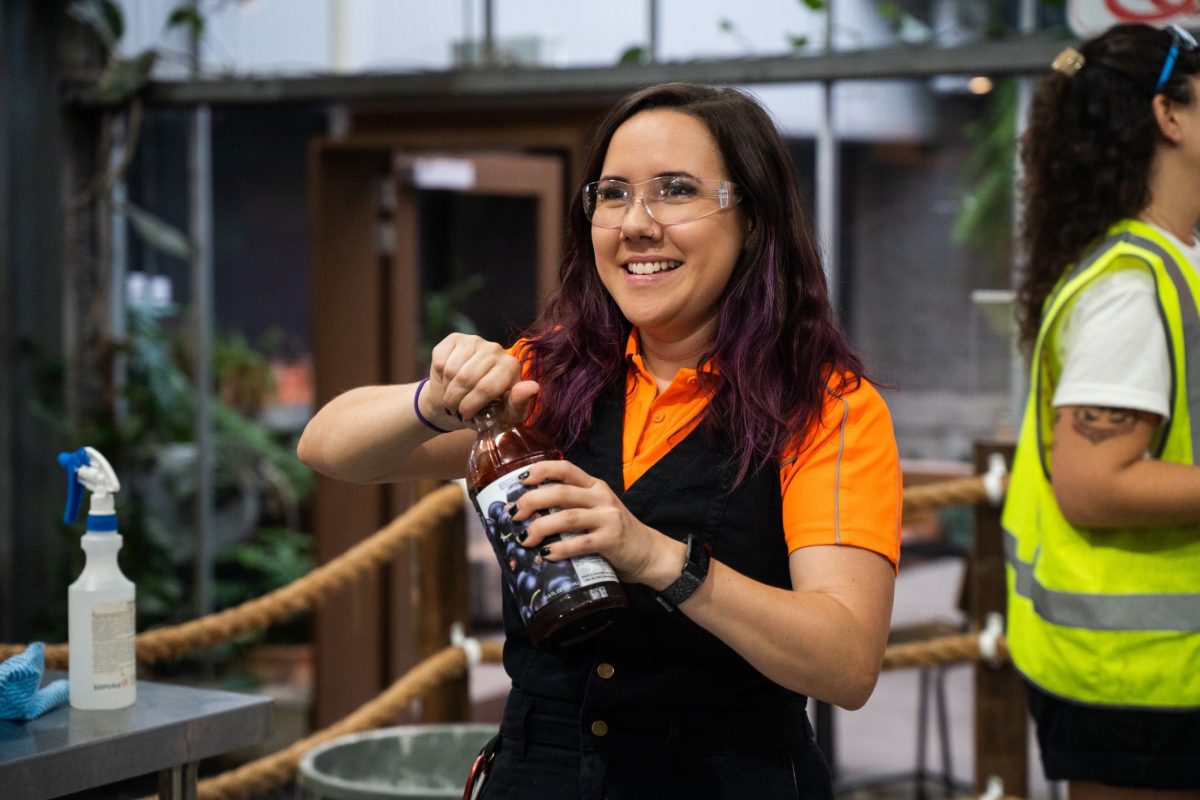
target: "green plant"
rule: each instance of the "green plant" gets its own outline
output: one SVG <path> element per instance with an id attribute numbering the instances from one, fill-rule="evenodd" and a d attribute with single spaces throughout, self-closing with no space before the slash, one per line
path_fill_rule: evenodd
<path id="1" fill-rule="evenodd" d="M 971 245 L 983 253 L 996 254 L 995 270 L 1006 272 L 1011 261 L 1013 230 L 1014 191 L 1017 144 L 1019 93 L 1017 79 L 1007 78 L 997 80 L 981 115 L 966 126 L 965 135 L 972 148 L 963 168 L 960 184 L 961 207 L 952 229 L 952 239 L 957 243 Z M 993 38 L 1011 35 L 1013 31 L 1004 19 L 1001 0 L 993 0 L 987 34 Z M 1064 0 L 1042 0 L 1043 23 L 1049 20 L 1050 28 L 1061 28 Z"/>
<path id="2" fill-rule="evenodd" d="M 275 589 L 292 583 L 310 572 L 313 565 L 311 536 L 285 528 L 266 527 L 258 529 L 252 538 L 225 551 L 217 558 L 215 566 L 214 599 L 217 608 L 225 608 L 239 604 L 249 597 L 259 597 Z M 290 642 L 309 640 L 309 617 L 305 614 L 253 634 L 249 641 Z"/>
<path id="3" fill-rule="evenodd" d="M 486 280 L 482 274 L 471 274 L 439 291 L 425 289 L 422 294 L 423 316 L 421 330 L 420 355 L 422 362 L 428 364 L 434 346 L 450 332 L 477 333 L 477 327 L 470 318 L 457 309 L 464 300 L 482 289 L 486 284 Z"/>
<path id="4" fill-rule="evenodd" d="M 218 339 L 213 355 L 213 368 L 222 401 L 232 409 L 251 416 L 258 414 L 264 403 L 275 387 L 275 381 L 268 362 L 261 352 L 253 348 L 241 333 L 232 333 Z"/>
<path id="5" fill-rule="evenodd" d="M 113 463 L 124 485 L 117 497 L 118 516 L 125 541 L 121 562 L 138 586 L 139 628 L 180 621 L 192 615 L 189 604 L 195 493 L 194 417 L 198 392 L 180 363 L 187 363 L 186 350 L 161 313 L 134 306 L 128 315 L 128 338 L 115 349 L 125 360 L 125 380 L 113 389 L 113 415 L 88 420 L 79 430 L 68 430 L 54 380 L 46 381 L 46 394 L 33 402 L 37 416 L 61 430 L 66 440 L 96 447 Z M 308 534 L 299 531 L 299 508 L 312 489 L 312 473 L 296 459 L 293 442 L 284 443 L 260 421 L 235 410 L 216 397 L 210 387 L 216 506 L 210 534 L 220 570 L 216 601 L 222 606 L 247 600 L 286 583 L 307 569 L 309 555 Z M 241 337 L 224 336 L 213 351 L 240 354 L 230 361 L 244 366 L 255 361 Z M 255 547 L 278 561 L 271 569 L 250 570 Z M 77 547 L 67 547 L 72 574 L 81 567 Z M 77 541 L 79 530 L 64 525 L 63 535 Z"/>
<path id="6" fill-rule="evenodd" d="M 148 48 L 134 55 L 122 52 L 121 41 L 125 32 L 125 15 L 121 4 L 113 0 L 72 0 L 66 7 L 66 15 L 91 32 L 103 51 L 103 63 L 95 72 L 93 80 L 100 100 L 124 113 L 113 116 L 112 131 L 120 134 L 102 137 L 98 162 L 105 166 L 71 199 L 70 208 L 74 213 L 100 198 L 112 201 L 112 189 L 122 177 L 132 161 L 140 136 L 143 115 L 140 95 L 151 81 L 155 65 L 165 58 L 179 59 L 184 55 L 159 48 Z M 190 257 L 192 246 L 186 235 L 151 211 L 126 200 L 113 206 L 125 216 L 135 234 L 150 246 L 183 259 Z M 206 27 L 204 16 L 197 4 L 184 0 L 173 8 L 164 25 L 164 34 L 176 29 L 187 30 L 197 44 L 202 40 Z M 118 160 L 111 157 L 119 137 L 124 156 Z M 123 122 L 117 123 L 118 116 L 124 116 Z"/>
<path id="7" fill-rule="evenodd" d="M 723 16 L 718 22 L 718 30 L 722 33 L 732 37 L 743 47 L 748 50 L 753 50 L 754 43 L 746 36 L 732 19 Z M 807 35 L 799 35 L 789 32 L 784 32 L 784 38 L 789 47 L 796 51 L 801 51 L 807 48 L 812 42 Z M 825 12 L 829 10 L 828 0 L 797 0 L 802 5 L 810 12 Z"/>
<path id="8" fill-rule="evenodd" d="M 972 147 L 963 168 L 960 183 L 961 207 L 951 232 L 952 238 L 956 243 L 972 245 L 981 252 L 995 255 L 998 269 L 1007 269 L 1011 250 L 1014 170 L 1016 143 L 1017 85 L 1012 78 L 997 82 L 987 101 L 983 114 L 966 126 L 965 134 Z"/>
<path id="9" fill-rule="evenodd" d="M 299 546 L 300 506 L 312 487 L 312 475 L 294 456 L 294 446 L 256 420 L 256 415 L 271 387 L 272 375 L 266 359 L 237 334 L 218 335 L 213 343 L 215 387 L 195 387 L 191 379 L 191 356 L 182 338 L 172 329 L 174 309 L 164 313 L 136 307 L 129 310 L 124 341 L 110 342 L 97 335 L 102 373 L 117 376 L 113 366 L 119 358 L 121 376 L 107 386 L 107 397 L 90 405 L 99 410 L 73 429 L 67 423 L 64 364 L 47 364 L 32 407 L 41 420 L 61 431 L 64 441 L 95 446 L 113 462 L 124 484 L 116 504 L 125 540 L 121 562 L 138 586 L 139 627 L 175 622 L 192 614 L 189 603 L 196 496 L 194 423 L 198 396 L 210 398 L 216 508 L 208 534 L 219 565 L 230 551 L 259 542 L 259 528 L 285 526 L 295 535 L 284 540 L 276 533 L 265 534 L 276 557 L 287 542 L 296 554 L 284 562 L 294 566 L 308 552 Z M 90 205 L 103 200 L 123 215 L 140 241 L 164 254 L 186 261 L 193 253 L 193 244 L 183 231 L 130 201 L 115 203 L 113 191 L 135 154 L 142 118 L 140 97 L 158 60 L 183 56 L 158 47 L 127 55 L 120 46 L 126 27 L 121 3 L 111 0 L 70 0 L 64 12 L 96 38 L 101 56 L 92 78 L 100 99 L 114 108 L 98 160 L 104 167 L 70 201 L 68 214 L 91 213 Z M 219 601 L 232 604 L 273 588 L 271 581 L 284 579 L 278 571 L 258 574 L 245 570 L 224 575 Z M 204 34 L 205 18 L 198 3 L 177 1 L 164 24 L 164 32 L 184 28 L 197 43 Z M 61 526 L 62 535 L 69 538 L 67 572 L 76 575 L 82 563 L 76 541 L 79 526 Z M 47 612 L 48 630 L 65 616 L 61 609 Z M 111 158 L 119 139 L 124 158 Z"/>

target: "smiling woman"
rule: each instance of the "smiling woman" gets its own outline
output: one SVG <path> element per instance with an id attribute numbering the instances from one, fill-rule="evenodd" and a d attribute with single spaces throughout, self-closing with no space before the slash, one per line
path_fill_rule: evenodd
<path id="1" fill-rule="evenodd" d="M 656 379 L 668 385 L 680 368 L 695 366 L 714 335 L 718 305 L 743 246 L 747 224 L 738 205 L 719 205 L 714 191 L 703 197 L 697 192 L 702 181 L 719 185 L 729 197 L 727 170 L 717 144 L 703 122 L 688 114 L 666 108 L 640 112 L 621 125 L 610 139 L 599 186 L 624 183 L 624 176 L 645 187 L 638 203 L 622 203 L 619 212 L 603 216 L 617 225 L 598 226 L 593 212 L 591 238 L 599 277 L 627 320 L 638 329 L 642 353 Z M 662 195 L 671 190 L 691 202 L 667 202 Z M 680 191 L 695 186 L 693 193 L 680 195 Z M 659 189 L 648 201 L 644 193 Z"/>
<path id="2" fill-rule="evenodd" d="M 505 666 L 513 681 L 484 798 L 788 798 L 832 796 L 831 782 L 804 714 L 807 695 L 854 709 L 866 702 L 878 677 L 889 622 L 898 552 L 900 474 L 889 413 L 834 321 L 820 259 L 808 232 L 788 151 L 765 110 L 740 91 L 670 83 L 631 94 L 601 121 L 571 212 L 559 287 L 539 321 L 512 347 L 454 333 L 434 348 L 428 381 L 406 386 L 362 387 L 333 400 L 311 421 L 299 446 L 303 460 L 333 477 L 362 481 L 461 476 L 472 438 L 466 422 L 497 398 L 564 451 L 565 458 L 530 464 L 518 478 L 526 489 L 505 511 L 523 529 L 522 547 L 551 564 L 592 552 L 604 556 L 626 587 L 630 610 L 589 641 L 552 649 L 535 648 L 513 602 L 505 603 Z"/>

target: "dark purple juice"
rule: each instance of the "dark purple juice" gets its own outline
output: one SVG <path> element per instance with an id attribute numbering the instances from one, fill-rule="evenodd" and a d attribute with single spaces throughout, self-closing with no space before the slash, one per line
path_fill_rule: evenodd
<path id="1" fill-rule="evenodd" d="M 477 435 L 468 460 L 467 481 L 470 496 L 501 566 L 505 585 L 512 594 L 534 646 L 564 645 L 580 641 L 608 626 L 617 610 L 628 606 L 627 596 L 610 564 L 594 553 L 562 561 L 548 561 L 539 555 L 540 546 L 572 535 L 550 537 L 536 548 L 521 547 L 518 536 L 532 520 L 514 522 L 506 508 L 531 487 L 520 482 L 526 467 L 539 461 L 561 459 L 561 452 L 535 430 L 507 419 L 498 403 L 493 403 L 473 419 Z"/>

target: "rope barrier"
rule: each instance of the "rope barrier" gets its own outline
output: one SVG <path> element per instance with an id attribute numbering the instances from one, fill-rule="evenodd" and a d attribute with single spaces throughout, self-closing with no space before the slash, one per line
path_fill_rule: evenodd
<path id="1" fill-rule="evenodd" d="M 199 783 L 197 796 L 202 800 L 239 800 L 274 790 L 293 779 L 304 755 L 314 747 L 341 736 L 379 728 L 396 719 L 401 711 L 414 700 L 425 695 L 442 682 L 461 676 L 477 656 L 482 662 L 495 663 L 502 659 L 502 643 L 490 640 L 469 640 L 461 644 L 448 646 L 412 669 L 381 694 L 338 722 L 284 749 Z M 983 659 L 979 645 L 982 634 L 963 634 L 887 648 L 883 666 L 885 670 Z M 999 652 L 1007 655 L 1002 639 L 997 642 Z M 478 646 L 478 657 L 472 650 Z"/>
<path id="2" fill-rule="evenodd" d="M 468 668 L 474 657 L 461 645 L 452 645 L 425 660 L 407 673 L 381 694 L 340 721 L 278 752 L 201 782 L 198 788 L 199 800 L 238 800 L 273 790 L 293 779 L 304 755 L 315 746 L 341 736 L 379 728 L 394 720 L 413 700 L 424 696 L 443 681 L 458 677 Z M 942 637 L 928 641 L 888 647 L 883 666 L 884 670 L 981 660 L 980 640 L 983 633 Z M 502 659 L 502 643 L 484 639 L 477 642 L 482 662 L 495 663 Z M 999 653 L 1007 655 L 1002 639 L 997 642 Z"/>
<path id="3" fill-rule="evenodd" d="M 371 536 L 331 561 L 291 584 L 232 608 L 184 623 L 144 632 L 136 637 L 137 661 L 148 664 L 175 658 L 194 650 L 207 648 L 253 631 L 262 629 L 316 605 L 343 585 L 393 559 L 406 542 L 438 527 L 441 521 L 461 511 L 462 491 L 456 484 L 448 484 L 423 497 L 403 514 Z M 998 488 L 1003 489 L 1007 482 L 1002 461 L 991 463 L 987 475 L 977 476 L 906 488 L 903 497 L 903 512 L 912 513 L 950 506 L 998 500 Z M 46 645 L 44 662 L 51 668 L 67 668 L 68 644 Z M 0 644 L 0 662 L 23 651 L 26 644 Z"/>
<path id="4" fill-rule="evenodd" d="M 268 792 L 292 780 L 304 755 L 315 746 L 341 736 L 379 728 L 397 719 L 401 711 L 416 699 L 423 697 L 442 682 L 462 675 L 468 666 L 468 655 L 461 646 L 449 646 L 419 663 L 382 693 L 336 723 L 277 752 L 200 782 L 197 796 L 202 800 L 237 800 Z M 479 641 L 483 661 L 498 662 L 502 656 L 502 643 L 495 641 Z"/>
<path id="5" fill-rule="evenodd" d="M 462 490 L 451 483 L 423 497 L 400 517 L 325 565 L 289 585 L 235 607 L 181 624 L 144 632 L 135 638 L 138 662 L 153 663 L 207 647 L 268 626 L 315 606 L 347 583 L 395 558 L 403 545 L 436 529 L 462 509 Z M 465 638 L 459 630 L 453 638 L 454 643 L 420 663 L 382 693 L 340 721 L 280 751 L 199 783 L 199 797 L 208 800 L 236 800 L 275 789 L 293 778 L 303 755 L 315 746 L 337 737 L 380 727 L 397 718 L 401 710 L 448 679 L 461 676 L 468 667 L 481 661 L 494 662 L 501 660 L 502 643 Z M 892 646 L 885 653 L 882 668 L 887 670 L 984 660 L 996 665 L 1009 656 L 1003 636 L 990 625 L 988 630 Z M 903 501 L 906 513 L 997 499 L 997 485 L 1003 488 L 1008 481 L 993 468 L 986 475 L 906 488 Z M 68 644 L 47 645 L 44 659 L 50 668 L 66 668 L 68 659 Z M 24 651 L 26 645 L 0 644 L 0 661 Z"/>
<path id="6" fill-rule="evenodd" d="M 959 505 L 974 504 L 986 501 L 994 502 L 995 494 L 994 484 L 997 480 L 990 474 L 983 476 L 975 476 L 922 485 L 905 487 L 903 495 L 903 513 L 908 514 Z M 999 478 L 1000 487 L 1007 487 L 1007 477 Z"/>
<path id="7" fill-rule="evenodd" d="M 194 650 L 210 647 L 286 619 L 319 603 L 335 591 L 363 574 L 391 561 L 406 543 L 440 527 L 443 521 L 461 512 L 463 493 L 457 484 L 448 484 L 423 497 L 403 514 L 374 534 L 293 583 L 235 607 L 178 625 L 143 632 L 136 637 L 137 661 L 148 664 L 175 658 Z M 45 662 L 51 668 L 67 668 L 68 644 L 52 644 L 45 648 Z M 22 652 L 27 645 L 0 644 L 0 661 Z"/>
<path id="8" fill-rule="evenodd" d="M 981 632 L 939 637 L 923 641 L 888 646 L 884 655 L 882 670 L 902 669 L 986 660 L 981 648 L 981 638 L 991 632 Z M 997 663 L 1001 663 L 1009 658 L 1007 643 L 1001 635 L 994 639 Z"/>
<path id="9" fill-rule="evenodd" d="M 283 750 L 199 783 L 198 796 L 201 800 L 238 800 L 273 790 L 293 779 L 303 755 L 316 746 L 341 736 L 379 728 L 396 719 L 402 709 L 446 680 L 459 677 L 473 661 L 473 655 L 462 645 L 451 645 L 427 659 L 412 669 L 381 694 L 335 724 L 291 745 Z M 981 660 L 980 640 L 983 633 L 951 636 L 921 642 L 888 647 L 883 666 L 884 670 Z M 481 660 L 488 663 L 500 662 L 502 656 L 502 643 L 489 640 L 472 642 L 478 646 Z M 1000 654 L 1008 655 L 1001 638 L 997 643 Z"/>
<path id="10" fill-rule="evenodd" d="M 462 491 L 456 484 L 449 484 L 430 493 L 382 529 L 333 560 L 291 584 L 227 610 L 178 625 L 143 632 L 136 637 L 137 660 L 142 663 L 153 663 L 178 657 L 194 650 L 206 648 L 279 622 L 316 605 L 345 584 L 393 559 L 405 543 L 437 528 L 446 519 L 461 511 Z M 906 488 L 904 495 L 905 513 L 987 500 L 994 496 L 995 468 L 986 475 Z M 967 635 L 961 644 L 953 645 L 944 639 L 924 643 L 901 644 L 889 648 L 883 668 L 896 668 L 889 665 L 918 666 L 956 660 L 971 660 L 979 657 L 978 641 Z M 44 657 L 48 668 L 67 668 L 68 644 L 47 645 Z M 0 662 L 25 650 L 24 644 L 0 644 Z M 910 661 L 915 658 L 936 660 Z"/>

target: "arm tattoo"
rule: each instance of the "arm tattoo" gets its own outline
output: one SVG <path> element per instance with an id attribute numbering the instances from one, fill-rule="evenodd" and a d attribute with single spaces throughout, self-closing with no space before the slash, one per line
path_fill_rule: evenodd
<path id="1" fill-rule="evenodd" d="M 1133 433 L 1137 419 L 1136 413 L 1127 409 L 1096 407 L 1079 407 L 1074 410 L 1073 430 L 1094 444 L 1098 444 L 1114 437 Z"/>

